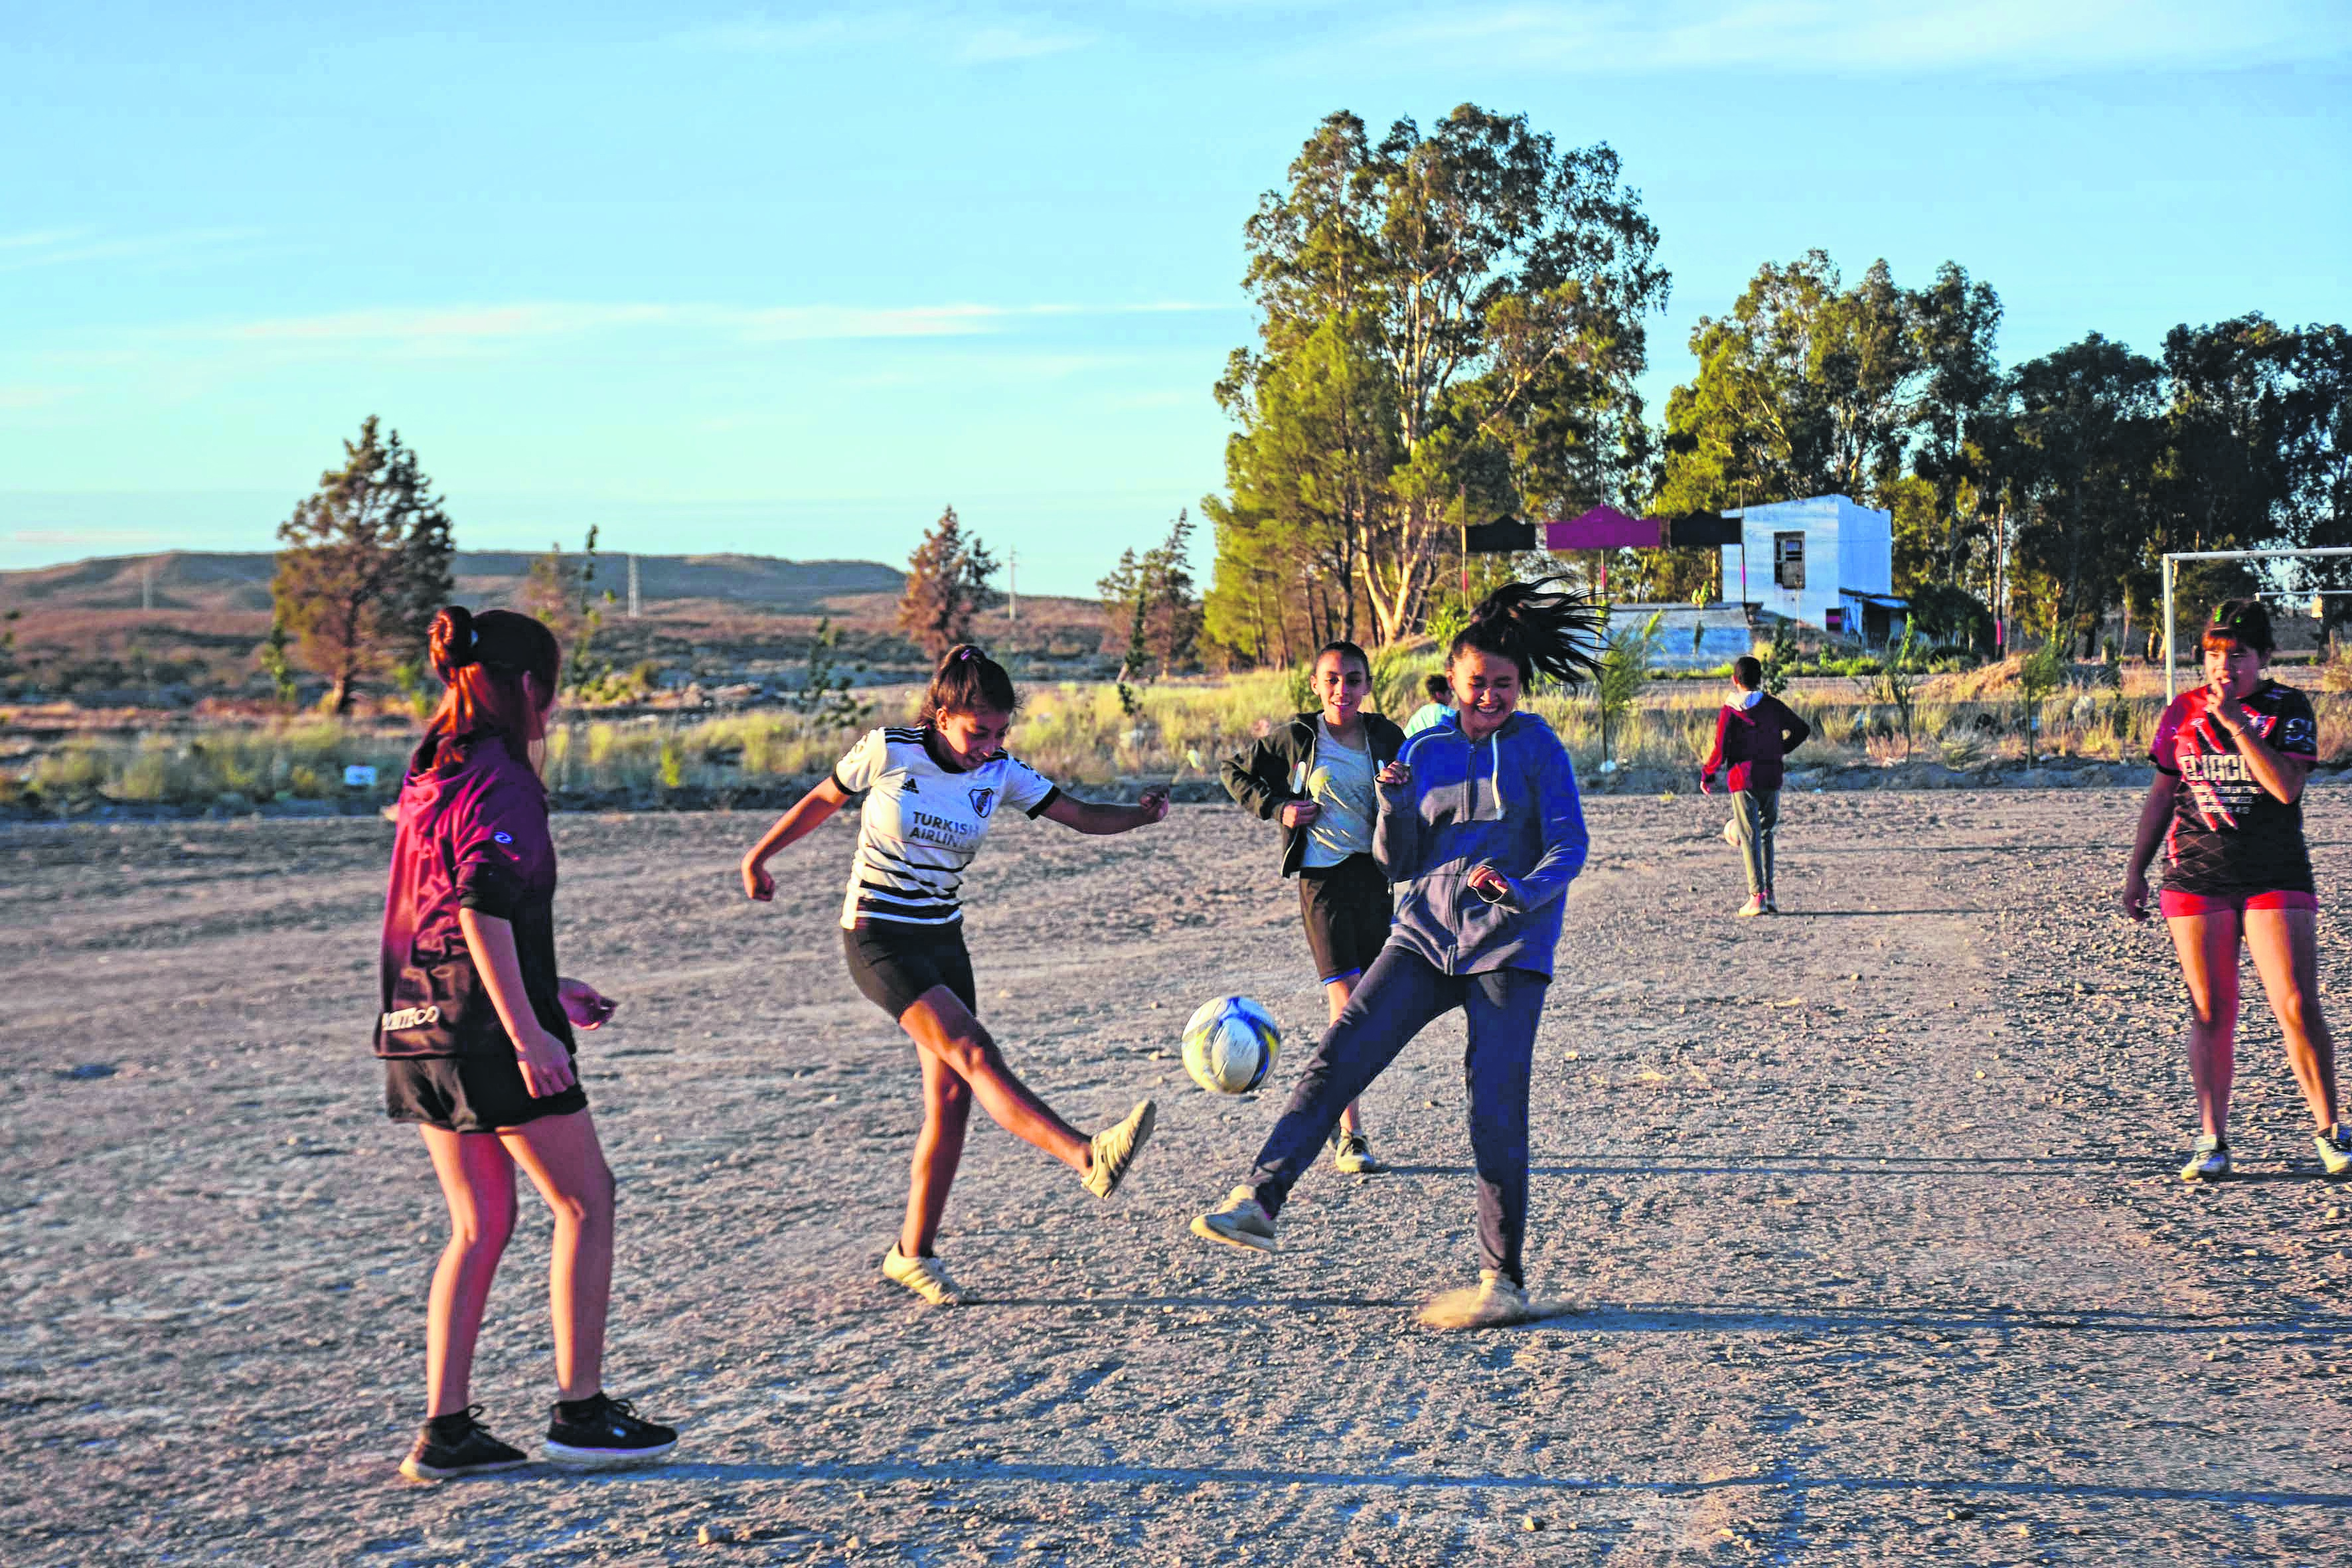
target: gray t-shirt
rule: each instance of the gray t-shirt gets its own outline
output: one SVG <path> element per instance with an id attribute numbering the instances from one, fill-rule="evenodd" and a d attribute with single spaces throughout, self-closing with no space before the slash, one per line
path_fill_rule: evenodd
<path id="1" fill-rule="evenodd" d="M 1377 803 L 1374 786 L 1375 770 L 1369 743 L 1360 749 L 1348 747 L 1334 737 L 1328 725 L 1318 717 L 1315 764 L 1305 781 L 1304 791 L 1322 810 L 1310 826 L 1302 865 L 1312 869 L 1336 866 L 1351 856 L 1370 853 Z"/>

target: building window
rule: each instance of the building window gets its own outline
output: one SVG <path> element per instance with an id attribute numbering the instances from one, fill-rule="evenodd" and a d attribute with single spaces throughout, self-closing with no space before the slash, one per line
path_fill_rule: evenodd
<path id="1" fill-rule="evenodd" d="M 1801 531 L 1775 532 L 1773 539 L 1774 582 L 1778 587 L 1801 591 L 1805 585 L 1804 555 L 1804 534 Z"/>
<path id="2" fill-rule="evenodd" d="M 1824 629 L 1829 632 L 1842 634 L 1844 629 L 1844 612 L 1842 606 L 1825 609 L 1824 616 Z"/>

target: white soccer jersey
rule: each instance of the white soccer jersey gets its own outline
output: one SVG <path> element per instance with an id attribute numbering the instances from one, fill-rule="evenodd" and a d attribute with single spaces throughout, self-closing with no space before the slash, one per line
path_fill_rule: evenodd
<path id="1" fill-rule="evenodd" d="M 925 728 L 892 726 L 868 731 L 834 769 L 834 782 L 848 795 L 864 794 L 858 843 L 840 921 L 847 929 L 862 920 L 938 925 L 961 919 L 960 891 L 962 874 L 984 837 L 999 806 L 1008 805 L 1035 817 L 1060 794 L 1057 788 L 1035 771 L 1001 751 L 968 772 L 941 763 L 927 742 Z"/>

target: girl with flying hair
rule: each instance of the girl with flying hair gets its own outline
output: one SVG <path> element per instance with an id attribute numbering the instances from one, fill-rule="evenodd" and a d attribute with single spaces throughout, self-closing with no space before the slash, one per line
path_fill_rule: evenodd
<path id="1" fill-rule="evenodd" d="M 1597 671 L 1601 611 L 1548 579 L 1506 585 L 1486 598 L 1448 649 L 1446 669 L 1455 713 L 1408 740 L 1396 759 L 1377 773 L 1379 802 L 1372 852 L 1386 878 L 1402 889 L 1391 935 L 1335 1022 L 1322 1037 L 1244 1184 L 1192 1226 L 1204 1238 L 1272 1252 L 1279 1208 L 1340 1115 L 1426 1025 L 1459 1006 L 1466 1015 L 1469 1131 L 1477 1178 L 1478 1286 L 1441 1295 L 1422 1314 L 1433 1327 L 1486 1327 L 1529 1316 L 1523 1262 L 1528 1189 L 1528 1102 L 1534 1039 L 1562 924 L 1561 898 L 1586 859 L 1587 836 L 1570 760 L 1554 731 L 1518 704 L 1539 674 L 1575 687 Z"/>
<path id="2" fill-rule="evenodd" d="M 490 1286 L 515 1219 L 515 1169 L 522 1168 L 554 1214 L 550 1296 L 559 1394 L 543 1449 L 559 1465 L 604 1468 L 648 1461 L 670 1451 L 677 1435 L 604 1394 L 601 1371 L 613 1264 L 614 1186 L 574 1067 L 573 1027 L 598 1028 L 617 1005 L 584 982 L 558 975 L 551 914 L 557 871 L 539 761 L 558 688 L 561 651 L 550 629 L 527 615 L 451 606 L 439 611 L 429 632 L 429 661 L 446 689 L 404 776 L 380 951 L 382 994 L 374 1052 L 384 1060 L 388 1115 L 418 1125 L 448 1207 L 452 1231 L 432 1281 L 427 1319 L 427 1420 L 400 1469 L 410 1480 L 431 1481 L 527 1465 L 527 1456 L 489 1435 L 468 1397 L 472 1358 Z"/>
<path id="3" fill-rule="evenodd" d="M 749 899 L 769 902 L 776 888 L 765 863 L 860 795 L 859 835 L 839 922 L 852 983 L 904 1029 L 918 1047 L 925 1116 L 914 1147 L 909 1194 L 900 1232 L 882 1261 L 883 1275 L 935 1307 L 958 1306 L 965 1294 L 932 1252 L 975 1100 L 1001 1127 L 1069 1166 L 1087 1193 L 1109 1198 L 1153 1130 L 1156 1105 L 1146 1098 L 1120 1121 L 1089 1137 L 1076 1131 L 1012 1073 L 992 1035 L 978 1020 L 977 988 L 962 928 L 961 892 L 964 873 L 1003 806 L 1093 836 L 1120 833 L 1162 820 L 1169 807 L 1166 788 L 1147 790 L 1135 806 L 1074 800 L 1003 749 L 1020 699 L 1008 673 L 975 646 L 951 648 L 937 666 L 916 724 L 878 728 L 863 736 L 823 782 L 782 816 L 742 859 L 741 877 Z"/>

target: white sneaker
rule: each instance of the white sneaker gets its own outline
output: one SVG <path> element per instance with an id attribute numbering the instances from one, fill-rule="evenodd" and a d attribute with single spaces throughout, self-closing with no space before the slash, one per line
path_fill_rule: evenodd
<path id="1" fill-rule="evenodd" d="M 2231 1172 L 2231 1157 L 2225 1142 L 2215 1134 L 2202 1133 L 2195 1140 L 2191 1159 L 2181 1168 L 2179 1174 L 2184 1182 L 2213 1181 L 2226 1177 Z"/>
<path id="2" fill-rule="evenodd" d="M 1499 1327 L 1528 1321 L 1534 1316 L 1525 1289 L 1493 1269 L 1481 1269 L 1480 1283 L 1475 1289 L 1455 1290 L 1441 1295 L 1424 1306 L 1418 1316 L 1424 1326 L 1444 1330 L 1469 1330 Z"/>
<path id="3" fill-rule="evenodd" d="M 894 1242 L 882 1265 L 884 1277 L 906 1288 L 934 1307 L 961 1306 L 965 1299 L 961 1289 L 936 1258 L 907 1258 Z"/>
<path id="4" fill-rule="evenodd" d="M 2352 1132 L 2347 1132 L 2340 1120 L 2326 1131 L 2315 1135 L 2314 1140 L 2326 1174 L 2336 1177 L 2352 1172 Z"/>
<path id="5" fill-rule="evenodd" d="M 1122 1121 L 1094 1135 L 1091 1141 L 1091 1164 L 1082 1177 L 1082 1184 L 1098 1198 L 1108 1199 L 1119 1184 L 1130 1164 L 1151 1134 L 1156 1120 L 1156 1104 L 1147 1099 L 1138 1103 Z"/>
<path id="6" fill-rule="evenodd" d="M 1750 918 L 1759 916 L 1767 912 L 1767 906 L 1760 895 L 1751 897 L 1735 912 L 1738 918 Z"/>
<path id="7" fill-rule="evenodd" d="M 1385 1168 L 1370 1149 L 1368 1137 L 1360 1132 L 1344 1133 L 1336 1136 L 1332 1142 L 1334 1168 L 1341 1173 L 1359 1175 L 1381 1173 Z"/>
<path id="8" fill-rule="evenodd" d="M 1248 1186 L 1237 1186 L 1216 1209 L 1196 1217 L 1190 1226 L 1192 1233 L 1202 1237 L 1269 1253 L 1276 1251 L 1275 1223 Z"/>

